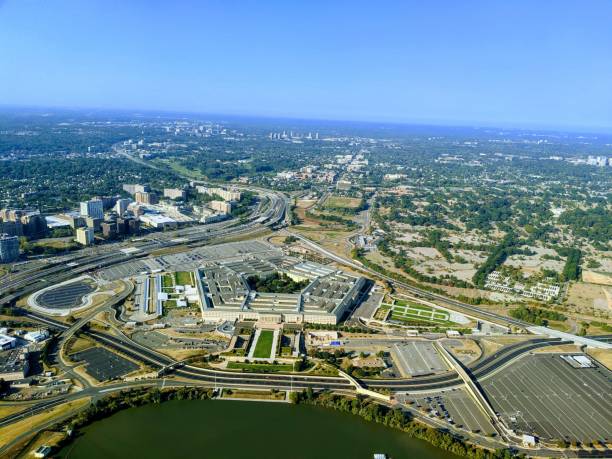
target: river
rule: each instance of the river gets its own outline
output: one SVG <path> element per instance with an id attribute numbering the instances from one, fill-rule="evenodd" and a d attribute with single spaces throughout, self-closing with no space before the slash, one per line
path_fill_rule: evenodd
<path id="1" fill-rule="evenodd" d="M 62 450 L 56 457 L 75 459 L 146 458 L 277 459 L 324 459 L 329 458 L 372 459 L 374 453 L 384 453 L 393 459 L 449 459 L 457 457 L 419 440 L 408 437 L 405 433 L 363 420 L 356 416 L 319 407 L 276 403 L 231 401 L 172 401 L 164 403 L 125 410 L 85 427 L 76 439 Z"/>

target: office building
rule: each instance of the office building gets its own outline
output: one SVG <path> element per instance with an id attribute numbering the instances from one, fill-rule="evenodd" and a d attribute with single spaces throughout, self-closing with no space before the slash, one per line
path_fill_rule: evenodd
<path id="1" fill-rule="evenodd" d="M 217 196 L 221 198 L 226 201 L 241 201 L 241 192 L 234 190 L 226 190 L 222 188 L 218 187 L 214 187 L 196 186 L 197 193 L 206 194 L 210 196 Z"/>
<path id="2" fill-rule="evenodd" d="M 178 199 L 183 200 L 186 198 L 186 194 L 185 190 L 174 188 L 165 188 L 164 191 L 164 197 L 172 199 Z"/>
<path id="3" fill-rule="evenodd" d="M 25 235 L 26 236 L 36 236 L 43 235 L 47 230 L 47 226 L 46 219 L 42 216 L 38 210 L 18 209 L 2 209 L 0 212 L 0 222 L 2 222 L 2 227 L 6 227 L 4 231 L 0 229 L 0 233 L 5 233 L 17 236 Z"/>
<path id="4" fill-rule="evenodd" d="M 118 196 L 97 196 L 92 199 L 102 201 L 103 205 L 103 208 L 105 211 L 110 209 L 114 207 L 117 201 L 120 197 Z"/>
<path id="5" fill-rule="evenodd" d="M 108 239 L 112 239 L 116 237 L 117 233 L 117 223 L 113 222 L 105 222 L 101 224 L 101 228 L 103 235 L 104 238 Z"/>
<path id="6" fill-rule="evenodd" d="M 220 201 L 214 200 L 209 202 L 209 207 L 214 210 L 228 214 L 231 213 L 232 209 L 232 202 Z"/>
<path id="7" fill-rule="evenodd" d="M 88 246 L 94 243 L 94 230 L 91 228 L 78 228 L 76 232 L 76 238 L 77 242 L 84 246 Z"/>
<path id="8" fill-rule="evenodd" d="M 137 203 L 146 204 L 155 204 L 158 202 L 157 197 L 155 193 L 149 192 L 145 192 L 137 191 L 135 194 L 135 199 Z"/>
<path id="9" fill-rule="evenodd" d="M 98 199 L 93 199 L 88 201 L 82 202 L 80 204 L 80 212 L 83 217 L 87 217 L 103 219 L 104 215 L 104 208 L 103 201 Z"/>
<path id="10" fill-rule="evenodd" d="M 0 234 L 0 263 L 9 263 L 14 261 L 19 258 L 19 238 L 16 236 L 10 236 L 7 234 Z"/>
<path id="11" fill-rule="evenodd" d="M 125 199 L 121 198 L 123 199 L 118 199 L 115 205 L 115 212 L 120 216 L 121 216 L 127 211 L 129 204 L 133 201 L 130 199 Z"/>
<path id="12" fill-rule="evenodd" d="M 6 234 L 10 236 L 23 236 L 23 226 L 20 221 L 16 222 L 12 221 L 0 221 L 0 234 Z"/>
<path id="13" fill-rule="evenodd" d="M 137 220 L 132 218 L 127 220 L 127 225 L 128 233 L 131 234 L 138 234 L 140 231 L 140 222 Z"/>
<path id="14" fill-rule="evenodd" d="M 95 233 L 96 232 L 100 231 L 103 220 L 102 218 L 97 218 L 87 217 L 85 220 L 87 228 L 93 229 Z"/>
<path id="15" fill-rule="evenodd" d="M 147 185 L 131 184 L 124 184 L 122 188 L 126 192 L 132 195 L 134 195 L 138 192 L 149 192 L 151 188 Z"/>

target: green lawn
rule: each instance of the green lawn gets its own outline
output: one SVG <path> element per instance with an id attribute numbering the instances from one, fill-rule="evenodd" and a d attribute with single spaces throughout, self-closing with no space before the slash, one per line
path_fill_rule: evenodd
<path id="1" fill-rule="evenodd" d="M 262 330 L 257 341 L 255 349 L 253 356 L 255 358 L 270 358 L 271 354 L 274 334 L 274 332 L 270 330 Z"/>
<path id="2" fill-rule="evenodd" d="M 229 362 L 227 366 L 228 369 L 239 369 L 248 372 L 292 372 L 294 367 L 290 364 L 257 364 L 247 363 L 233 362 Z"/>
<path id="3" fill-rule="evenodd" d="M 192 272 L 180 271 L 175 273 L 175 278 L 177 286 L 178 285 L 187 285 L 194 286 L 192 278 Z"/>
<path id="4" fill-rule="evenodd" d="M 417 309 L 425 311 L 432 311 L 433 309 L 434 308 L 424 305 L 423 305 L 405 300 L 396 299 L 394 305 L 397 306 L 404 307 L 408 307 L 412 309 Z"/>
<path id="5" fill-rule="evenodd" d="M 166 301 L 165 301 L 163 305 L 166 308 L 175 308 L 176 306 L 176 300 L 170 299 Z"/>
<path id="6" fill-rule="evenodd" d="M 404 322 L 415 323 L 419 323 L 433 325 L 454 325 L 454 323 L 447 320 L 437 319 L 431 319 L 426 316 L 422 316 L 406 314 L 392 313 L 391 319 L 400 321 Z"/>
<path id="7" fill-rule="evenodd" d="M 173 283 L 172 278 L 170 275 L 167 274 L 162 276 L 162 285 L 164 288 L 168 288 L 173 287 Z"/>

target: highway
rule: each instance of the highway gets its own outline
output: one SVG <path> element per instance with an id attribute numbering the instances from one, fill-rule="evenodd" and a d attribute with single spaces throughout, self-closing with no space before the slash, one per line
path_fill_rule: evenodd
<path id="1" fill-rule="evenodd" d="M 352 389 L 351 385 L 343 378 L 339 377 L 275 374 L 244 373 L 204 368 L 183 364 L 153 350 L 137 343 L 125 336 L 114 336 L 95 330 L 87 330 L 87 335 L 102 344 L 118 352 L 143 363 L 156 370 L 168 369 L 167 373 L 195 382 L 215 383 L 221 385 L 261 386 L 268 388 L 304 388 L 308 387 L 326 389 Z M 461 385 L 461 381 L 454 371 L 445 374 L 404 379 L 361 379 L 360 382 L 368 389 L 386 389 L 393 392 L 416 391 L 434 391 L 448 389 Z M 475 377 L 480 379 L 520 356 L 539 348 L 567 343 L 559 339 L 535 338 L 535 339 L 507 346 L 491 356 L 478 360 L 466 368 Z M 28 313 L 24 315 L 63 332 L 75 329 L 63 323 L 36 313 Z"/>

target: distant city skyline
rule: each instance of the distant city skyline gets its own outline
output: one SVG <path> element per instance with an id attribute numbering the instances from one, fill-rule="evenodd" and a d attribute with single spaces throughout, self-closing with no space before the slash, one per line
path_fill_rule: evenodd
<path id="1" fill-rule="evenodd" d="M 416 2 L 351 3 L 349 9 L 337 3 L 310 2 L 306 5 L 291 5 L 283 2 L 243 3 L 232 8 L 221 2 L 80 2 L 65 0 L 45 3 L 9 0 L 0 3 L 0 42 L 5 44 L 0 60 L 0 101 L 2 105 L 140 111 L 159 111 L 242 116 L 411 124 L 554 129 L 590 132 L 612 132 L 612 60 L 608 56 L 612 46 L 612 4 L 603 1 L 539 3 L 518 1 L 511 4 L 475 1 L 465 5 L 443 0 L 426 6 Z"/>

